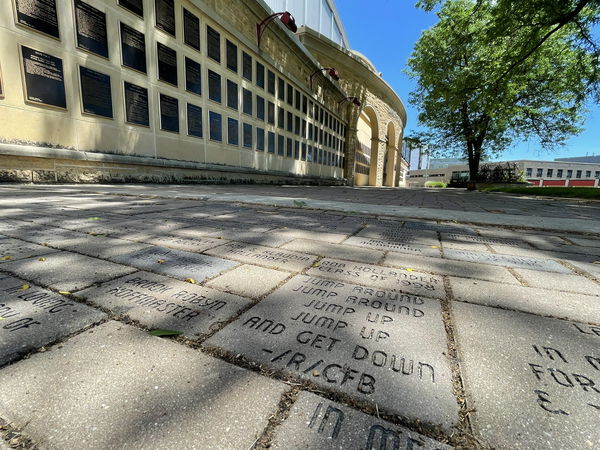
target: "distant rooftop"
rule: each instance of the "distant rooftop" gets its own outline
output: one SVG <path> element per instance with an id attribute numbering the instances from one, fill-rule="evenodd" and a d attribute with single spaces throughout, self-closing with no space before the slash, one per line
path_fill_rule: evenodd
<path id="1" fill-rule="evenodd" d="M 555 161 L 566 162 L 570 162 L 591 163 L 600 163 L 600 155 L 594 155 L 590 156 L 571 157 L 565 158 L 556 158 Z"/>

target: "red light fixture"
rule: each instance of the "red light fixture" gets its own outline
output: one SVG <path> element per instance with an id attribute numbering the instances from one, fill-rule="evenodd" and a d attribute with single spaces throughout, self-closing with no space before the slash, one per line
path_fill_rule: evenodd
<path id="1" fill-rule="evenodd" d="M 310 88 L 312 91 L 312 83 L 314 76 L 320 72 L 324 71 L 328 71 L 328 73 L 332 79 L 338 81 L 340 78 L 338 71 L 334 68 L 322 68 L 317 70 L 311 75 L 310 80 Z"/>
<path id="2" fill-rule="evenodd" d="M 357 97 L 346 97 L 344 98 L 338 102 L 338 105 L 346 101 L 352 101 L 352 102 L 355 106 L 360 107 L 363 105 Z"/>
<path id="3" fill-rule="evenodd" d="M 260 23 L 256 25 L 257 31 L 257 37 L 258 45 L 260 48 L 261 37 L 265 30 L 268 24 L 273 21 L 276 17 L 280 16 L 281 21 L 291 32 L 296 33 L 297 31 L 297 26 L 294 18 L 290 12 L 287 11 L 275 13 L 269 16 Z"/>

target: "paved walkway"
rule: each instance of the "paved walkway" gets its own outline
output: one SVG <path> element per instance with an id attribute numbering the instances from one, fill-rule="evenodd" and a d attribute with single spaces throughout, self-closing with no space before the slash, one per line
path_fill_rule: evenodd
<path id="1" fill-rule="evenodd" d="M 600 204 L 453 191 L 249 186 L 58 186 L 0 185 L 0 435 L 0 449 L 10 446 L 58 449 L 109 448 L 205 449 L 298 448 L 372 449 L 513 448 L 576 449 L 596 448 L 600 439 Z M 158 338 L 159 330 L 177 331 L 176 336 Z"/>

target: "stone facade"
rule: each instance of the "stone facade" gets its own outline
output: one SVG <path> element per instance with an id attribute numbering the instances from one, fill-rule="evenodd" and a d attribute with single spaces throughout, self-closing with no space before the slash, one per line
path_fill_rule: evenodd
<path id="1" fill-rule="evenodd" d="M 0 62 L 0 179 L 4 181 L 64 182 L 152 181 L 157 182 L 246 182 L 333 184 L 353 184 L 356 110 L 339 106 L 339 98 L 360 96 L 366 108 L 373 108 L 380 124 L 394 123 L 391 139 L 386 127 L 380 125 L 372 185 L 398 184 L 383 178 L 384 152 L 389 151 L 388 161 L 396 168 L 397 149 L 404 121 L 385 101 L 389 94 L 376 87 L 365 92 L 354 92 L 364 75 L 347 73 L 339 83 L 326 76 L 318 77 L 315 90 L 310 88 L 311 75 L 322 67 L 319 55 L 306 46 L 276 18 L 266 28 L 258 47 L 255 27 L 272 12 L 261 0 L 175 0 L 171 11 L 168 1 L 142 0 L 143 10 L 136 13 L 116 0 L 56 0 L 56 20 L 35 0 L 33 10 L 17 7 L 16 0 L 0 2 Z M 125 61 L 124 26 L 143 37 L 141 48 L 146 70 L 135 70 Z M 146 93 L 146 122 L 135 123 L 129 118 L 132 113 L 131 86 Z M 34 95 L 34 82 L 47 91 L 64 89 L 63 105 Z M 209 54 L 216 31 L 219 61 Z M 200 48 L 193 48 L 187 36 L 198 33 Z M 104 56 L 100 50 L 103 32 L 107 37 Z M 185 21 L 191 16 L 197 21 L 196 31 Z M 194 69 L 199 78 L 196 92 L 193 86 Z M 273 91 L 268 87 L 271 74 L 275 84 Z M 170 63 L 162 50 L 173 54 Z M 259 67 L 264 75 L 260 86 Z"/>

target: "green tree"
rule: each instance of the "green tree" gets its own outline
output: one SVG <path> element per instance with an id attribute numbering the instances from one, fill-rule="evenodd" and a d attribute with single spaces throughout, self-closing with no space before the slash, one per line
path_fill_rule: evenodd
<path id="1" fill-rule="evenodd" d="M 510 0 L 446 0 L 438 13 L 439 22 L 421 36 L 409 61 L 409 74 L 417 80 L 417 87 L 409 99 L 419 110 L 419 121 L 430 131 L 429 144 L 431 148 L 464 155 L 468 160 L 471 179 L 475 179 L 482 157 L 499 153 L 515 140 L 537 138 L 543 148 L 550 149 L 563 144 L 569 136 L 581 131 L 585 100 L 594 87 L 594 79 L 597 69 L 594 52 L 583 49 L 573 33 L 574 22 L 563 26 L 544 39 L 543 44 L 531 47 L 533 27 L 527 26 L 519 27 L 504 18 L 507 14 L 498 9 L 500 3 L 515 3 Z M 543 38 L 549 25 L 535 31 Z"/>

